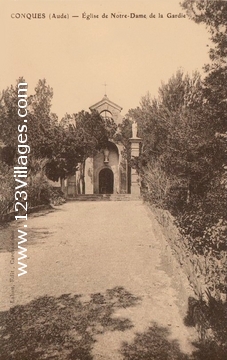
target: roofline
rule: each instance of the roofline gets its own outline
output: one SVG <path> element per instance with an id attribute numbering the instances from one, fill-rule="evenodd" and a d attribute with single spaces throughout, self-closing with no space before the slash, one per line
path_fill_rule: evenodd
<path id="1" fill-rule="evenodd" d="M 90 111 L 91 110 L 98 106 L 98 105 L 102 105 L 101 104 L 106 102 L 110 104 L 114 107 L 119 110 L 122 110 L 123 108 L 110 100 L 106 97 L 105 96 L 102 100 L 89 107 Z"/>

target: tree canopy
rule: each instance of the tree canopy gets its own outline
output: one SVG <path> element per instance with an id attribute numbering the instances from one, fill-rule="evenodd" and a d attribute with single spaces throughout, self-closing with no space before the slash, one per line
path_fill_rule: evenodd
<path id="1" fill-rule="evenodd" d="M 223 132 L 227 131 L 227 89 L 226 85 L 227 81 L 227 61 L 226 63 L 227 55 L 227 1 L 216 1 L 204 0 L 200 1 L 196 0 L 184 0 L 181 4 L 184 9 L 186 10 L 189 17 L 198 24 L 205 24 L 205 25 L 209 32 L 212 45 L 209 51 L 209 54 L 211 62 L 210 64 L 205 64 L 204 68 L 207 74 L 204 83 L 204 95 L 207 101 L 207 116 L 211 117 L 217 132 Z"/>
<path id="2" fill-rule="evenodd" d="M 83 163 L 87 157 L 91 156 L 107 144 L 108 139 L 113 137 L 117 127 L 112 119 L 104 119 L 97 111 L 88 112 L 82 111 L 73 115 L 66 114 L 59 123 L 57 115 L 51 112 L 51 107 L 53 95 L 53 90 L 47 83 L 45 79 L 39 81 L 34 90 L 34 94 L 30 95 L 27 99 L 28 106 L 27 125 L 28 140 L 31 151 L 28 157 L 36 159 L 46 159 L 46 174 L 50 179 L 55 181 L 66 176 L 74 174 L 77 169 L 78 163 Z M 11 166 L 16 163 L 17 159 L 18 127 L 18 83 L 26 81 L 21 77 L 17 82 L 15 87 L 12 85 L 1 93 L 0 104 L 0 124 L 1 140 L 4 145 L 1 151 L 1 157 L 4 162 Z"/>

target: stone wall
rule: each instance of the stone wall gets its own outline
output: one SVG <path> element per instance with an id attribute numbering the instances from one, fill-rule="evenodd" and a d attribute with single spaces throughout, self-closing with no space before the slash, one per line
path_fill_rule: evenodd
<path id="1" fill-rule="evenodd" d="M 151 209 L 162 228 L 162 230 L 168 242 L 175 257 L 185 273 L 194 292 L 198 299 L 202 299 L 207 302 L 208 301 L 207 294 L 207 289 L 215 299 L 224 302 L 226 301 L 226 294 L 220 291 L 220 285 L 223 281 L 223 274 L 221 274 L 221 270 L 220 261 L 209 255 L 206 256 L 195 254 L 190 249 L 191 245 L 187 239 L 182 236 L 174 223 L 174 218 L 168 211 L 152 206 Z"/>

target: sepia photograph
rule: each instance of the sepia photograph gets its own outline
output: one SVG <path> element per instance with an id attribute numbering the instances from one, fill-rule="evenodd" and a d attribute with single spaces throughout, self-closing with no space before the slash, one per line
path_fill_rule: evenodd
<path id="1" fill-rule="evenodd" d="M 227 356 L 227 152 L 227 1 L 212 0 L 0 0 L 1 55 L 0 60 L 0 360 L 225 360 Z"/>

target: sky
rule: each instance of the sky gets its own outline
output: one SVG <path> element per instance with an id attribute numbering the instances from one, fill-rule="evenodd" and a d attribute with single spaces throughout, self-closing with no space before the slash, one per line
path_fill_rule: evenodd
<path id="1" fill-rule="evenodd" d="M 12 84 L 16 85 L 16 79 L 23 75 L 28 84 L 28 94 L 32 94 L 39 79 L 45 78 L 54 91 L 52 110 L 61 119 L 66 112 L 70 114 L 85 110 L 103 98 L 106 84 L 106 92 L 109 99 L 123 107 L 122 114 L 126 114 L 128 110 L 139 105 L 142 96 L 149 92 L 152 97 L 158 95 L 158 89 L 162 82 L 166 82 L 179 68 L 190 74 L 196 70 L 203 73 L 203 65 L 209 62 L 208 50 L 209 34 L 203 25 L 198 25 L 186 17 L 168 18 L 167 14 L 184 14 L 178 0 L 124 0 L 118 1 L 100 0 L 44 0 L 0 0 L 1 55 L 0 60 L 0 91 Z M 20 18 L 26 13 L 36 17 L 38 13 L 45 14 L 45 18 Z M 69 18 L 53 18 L 53 15 L 65 15 Z M 138 18 L 134 15 L 146 15 L 146 18 Z M 109 18 L 102 18 L 104 12 Z M 111 17 L 111 13 L 121 17 Z M 163 18 L 159 17 L 158 13 L 163 14 Z M 85 18 L 90 14 L 90 19 Z M 149 17 L 152 13 L 155 17 Z M 123 15 L 129 16 L 124 19 Z"/>

